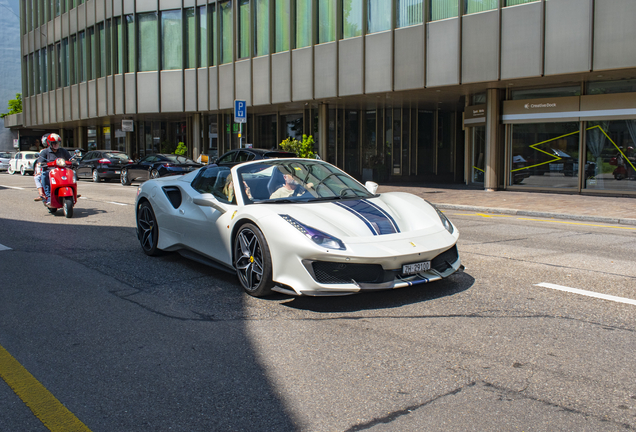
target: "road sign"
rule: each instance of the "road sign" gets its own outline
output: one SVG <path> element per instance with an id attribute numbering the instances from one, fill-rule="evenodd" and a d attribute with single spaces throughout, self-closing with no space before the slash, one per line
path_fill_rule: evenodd
<path id="1" fill-rule="evenodd" d="M 246 123 L 247 121 L 246 110 L 246 101 L 242 100 L 235 100 L 234 103 L 234 122 L 237 123 Z"/>

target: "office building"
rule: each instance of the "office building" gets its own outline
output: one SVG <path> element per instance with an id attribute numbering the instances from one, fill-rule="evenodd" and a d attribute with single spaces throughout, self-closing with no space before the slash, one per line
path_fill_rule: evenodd
<path id="1" fill-rule="evenodd" d="M 137 157 L 170 150 L 183 141 L 193 159 L 202 154 L 217 155 L 242 144 L 271 149 L 288 136 L 314 135 L 319 156 L 362 180 L 409 182 L 422 185 L 449 182 L 475 184 L 486 189 L 536 190 L 627 195 L 636 193 L 634 144 L 636 137 L 636 0 L 238 0 L 210 2 L 201 0 L 22 0 L 22 70 L 25 127 L 59 131 L 68 147 L 119 149 Z M 243 128 L 233 121 L 234 100 L 246 100 L 248 117 Z"/>

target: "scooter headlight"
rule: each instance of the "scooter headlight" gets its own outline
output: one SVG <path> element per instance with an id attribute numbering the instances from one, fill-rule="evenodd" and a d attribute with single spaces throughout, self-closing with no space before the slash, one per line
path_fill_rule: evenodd
<path id="1" fill-rule="evenodd" d="M 59 167 L 66 167 L 66 161 L 62 158 L 57 158 L 56 161 L 56 165 Z"/>

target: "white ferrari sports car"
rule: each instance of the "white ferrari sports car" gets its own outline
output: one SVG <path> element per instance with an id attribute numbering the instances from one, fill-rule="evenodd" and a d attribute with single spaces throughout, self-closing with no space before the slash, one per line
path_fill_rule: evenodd
<path id="1" fill-rule="evenodd" d="M 291 295 L 344 295 L 367 291 L 400 288 L 442 279 L 463 269 L 457 250 L 458 231 L 442 212 L 426 201 L 412 194 L 396 192 L 376 194 L 377 184 L 370 182 L 364 185 L 331 164 L 319 160 L 294 158 L 257 160 L 233 166 L 207 166 L 183 176 L 173 176 L 146 181 L 139 187 L 136 202 L 137 236 L 146 255 L 156 255 L 164 251 L 175 251 L 198 262 L 235 273 L 246 292 L 255 296 L 265 296 L 274 291 Z"/>

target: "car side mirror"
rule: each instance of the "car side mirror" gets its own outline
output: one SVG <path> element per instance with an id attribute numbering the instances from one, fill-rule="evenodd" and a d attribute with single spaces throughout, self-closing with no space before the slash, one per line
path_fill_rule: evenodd
<path id="1" fill-rule="evenodd" d="M 227 208 L 217 201 L 212 194 L 206 193 L 201 194 L 201 198 L 194 198 L 193 203 L 199 206 L 207 207 L 211 207 L 217 210 L 223 214 L 227 212 Z"/>
<path id="2" fill-rule="evenodd" d="M 372 194 L 376 194 L 376 192 L 379 186 L 377 183 L 371 181 L 367 181 L 365 184 L 365 188 Z"/>

